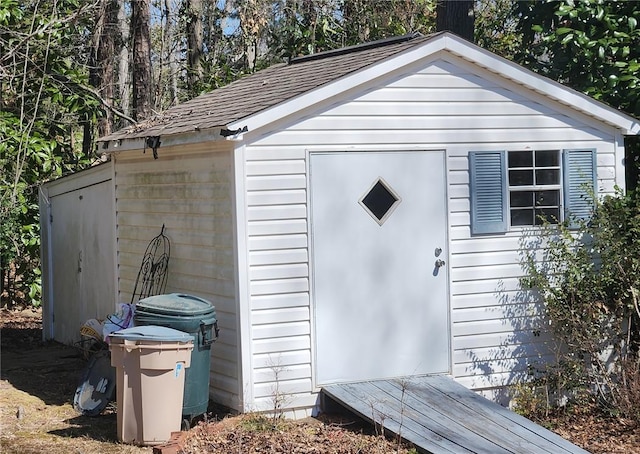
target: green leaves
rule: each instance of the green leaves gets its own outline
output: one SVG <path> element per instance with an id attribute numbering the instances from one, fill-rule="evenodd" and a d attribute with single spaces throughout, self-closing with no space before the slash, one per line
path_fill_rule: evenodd
<path id="1" fill-rule="evenodd" d="M 543 297 L 545 312 L 560 347 L 557 367 L 551 371 L 564 385 L 558 391 L 570 394 L 576 390 L 568 387 L 570 382 L 579 387 L 578 391 L 588 392 L 594 383 L 603 384 L 600 397 L 615 409 L 624 412 L 625 383 L 618 374 L 627 362 L 636 364 L 632 352 L 637 352 L 640 342 L 637 334 L 640 327 L 640 318 L 636 308 L 640 291 L 640 194 L 633 192 L 624 194 L 617 188 L 616 196 L 607 196 L 598 201 L 594 214 L 588 222 L 582 222 L 577 232 L 568 230 L 565 225 L 545 226 L 540 240 L 540 232 L 523 240 L 522 263 L 526 276 L 522 283 L 538 290 Z M 603 353 L 609 349 L 615 353 L 609 357 L 614 363 L 608 364 L 601 360 Z"/>
<path id="2" fill-rule="evenodd" d="M 100 114 L 98 102 L 82 88 L 88 81 L 88 69 L 85 64 L 86 39 L 89 33 L 83 11 L 88 2 L 73 0 L 59 0 L 55 2 L 3 0 L 0 7 L 0 72 L 9 83 L 0 84 L 1 95 L 0 116 L 0 207 L 0 249 L 3 267 L 11 265 L 12 272 L 21 278 L 16 280 L 14 291 L 21 299 L 8 304 L 40 304 L 39 256 L 40 252 L 38 189 L 43 182 L 89 165 L 90 156 L 86 156 L 78 145 L 82 143 L 81 137 L 76 137 L 79 122 L 94 121 Z"/>
<path id="3" fill-rule="evenodd" d="M 638 86 L 637 76 L 640 65 L 640 30 L 638 26 L 640 11 L 636 2 L 603 2 L 562 0 L 555 2 L 518 2 L 518 12 L 521 18 L 519 28 L 524 37 L 523 51 L 517 56 L 518 60 L 532 69 L 560 81 L 633 115 L 640 115 L 640 92 Z"/>

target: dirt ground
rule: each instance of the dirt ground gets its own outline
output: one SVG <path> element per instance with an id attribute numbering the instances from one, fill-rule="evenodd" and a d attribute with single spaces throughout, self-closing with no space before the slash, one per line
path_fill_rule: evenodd
<path id="1" fill-rule="evenodd" d="M 41 312 L 29 309 L 20 311 L 1 309 L 0 314 L 0 344 L 1 348 L 0 383 L 0 452 L 5 453 L 114 453 L 135 454 L 153 452 L 152 447 L 140 447 L 118 443 L 115 406 L 111 406 L 102 414 L 96 417 L 86 417 L 78 414 L 73 408 L 72 402 L 78 379 L 87 363 L 80 350 L 53 342 L 42 343 Z M 412 453 L 412 449 L 375 433 L 374 429 L 356 417 L 347 413 L 297 421 L 275 420 L 257 415 L 231 416 L 219 412 L 208 414 L 206 420 L 184 434 L 182 441 L 183 452 L 196 454 L 240 452 L 245 453 Z M 582 414 L 549 418 L 539 422 L 592 453 L 605 454 L 640 453 L 640 428 L 631 422 L 607 417 L 586 408 Z"/>

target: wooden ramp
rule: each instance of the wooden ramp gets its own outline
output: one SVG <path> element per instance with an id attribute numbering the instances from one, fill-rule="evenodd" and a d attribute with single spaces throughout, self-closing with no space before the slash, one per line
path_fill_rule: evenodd
<path id="1" fill-rule="evenodd" d="M 322 388 L 324 393 L 369 421 L 385 428 L 412 443 L 422 452 L 438 454 L 443 453 L 481 453 L 494 454 L 517 453 L 545 453 L 562 454 L 587 452 L 550 431 L 515 413 L 467 389 L 450 378 L 442 376 L 425 376 L 400 379 L 329 385 Z"/>

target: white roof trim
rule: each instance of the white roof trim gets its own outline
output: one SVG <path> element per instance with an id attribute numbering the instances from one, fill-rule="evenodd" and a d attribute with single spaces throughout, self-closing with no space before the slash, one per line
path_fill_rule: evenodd
<path id="1" fill-rule="evenodd" d="M 640 121 L 581 93 L 529 70 L 450 33 L 443 33 L 419 46 L 407 50 L 384 61 L 377 63 L 270 108 L 229 124 L 227 128 L 232 129 L 247 126 L 249 131 L 253 132 L 273 122 L 294 114 L 301 110 L 353 89 L 365 83 L 422 60 L 433 57 L 440 51 L 445 51 L 471 62 L 504 78 L 511 80 L 527 89 L 544 95 L 551 99 L 607 124 L 611 125 L 630 135 L 640 134 Z"/>
<path id="2" fill-rule="evenodd" d="M 553 80 L 535 73 L 519 65 L 490 52 L 478 46 L 469 43 L 461 38 L 451 34 L 447 34 L 443 36 L 446 41 L 445 48 L 452 53 L 466 60 L 470 61 L 503 77 L 510 79 L 523 86 L 591 116 L 625 131 L 626 134 L 640 134 L 640 120 L 634 118 L 586 95 L 561 84 Z"/>
<path id="3" fill-rule="evenodd" d="M 172 146 L 192 144 L 206 142 L 210 142 L 223 139 L 230 140 L 234 138 L 223 138 L 220 133 L 220 128 L 216 128 L 193 132 L 185 132 L 177 134 L 163 135 L 160 134 L 161 140 L 161 144 L 159 148 Z M 139 150 L 149 148 L 145 143 L 146 139 L 142 137 L 130 138 L 116 139 L 100 142 L 98 152 L 108 154 L 125 151 L 134 150 Z"/>

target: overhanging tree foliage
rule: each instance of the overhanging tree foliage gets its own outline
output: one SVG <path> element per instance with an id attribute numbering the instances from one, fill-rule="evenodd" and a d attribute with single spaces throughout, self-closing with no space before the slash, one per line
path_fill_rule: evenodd
<path id="1" fill-rule="evenodd" d="M 99 103 L 88 89 L 87 55 L 82 51 L 94 5 L 76 0 L 38 1 L 4 0 L 0 8 L 0 118 L 0 216 L 2 222 L 0 242 L 2 283 L 14 280 L 10 288 L 20 295 L 5 295 L 19 300 L 29 299 L 37 304 L 40 296 L 39 259 L 38 188 L 41 182 L 69 171 L 80 169 L 89 164 L 90 150 L 82 147 L 84 130 L 80 125 L 88 123 L 94 125 L 100 114 Z"/>
<path id="2" fill-rule="evenodd" d="M 560 1 L 537 1 L 517 2 L 517 12 L 520 17 L 519 28 L 523 37 L 522 54 L 518 56 L 519 61 L 536 71 L 633 115 L 640 116 L 640 7 L 637 1 L 607 1 L 564 0 Z"/>

